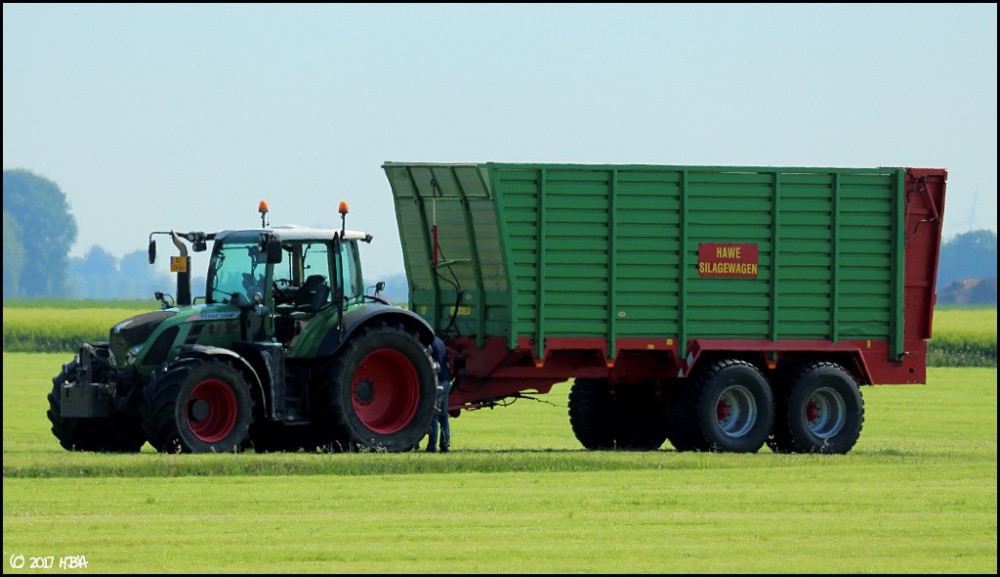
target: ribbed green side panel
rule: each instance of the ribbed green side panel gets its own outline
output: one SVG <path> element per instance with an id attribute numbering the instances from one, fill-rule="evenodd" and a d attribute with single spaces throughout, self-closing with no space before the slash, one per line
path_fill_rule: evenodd
<path id="1" fill-rule="evenodd" d="M 903 218 L 899 193 L 902 169 L 783 168 L 765 167 L 681 167 L 638 165 L 408 165 L 387 163 L 385 167 L 393 188 L 414 306 L 418 311 L 437 310 L 428 316 L 440 325 L 453 309 L 454 291 L 442 278 L 451 275 L 470 294 L 468 316 L 459 316 L 462 334 L 502 335 L 513 345 L 519 337 L 533 338 L 540 353 L 545 337 L 606 338 L 610 355 L 616 338 L 677 338 L 683 347 L 687 338 L 806 339 L 895 339 L 902 313 L 899 292 L 902 258 L 898 219 Z M 699 248 L 703 243 L 757 247 L 756 277 L 722 278 L 699 275 Z M 435 213 L 441 256 L 469 263 L 431 268 L 431 231 Z"/>
<path id="2" fill-rule="evenodd" d="M 452 324 L 460 334 L 479 335 L 480 341 L 487 335 L 507 335 L 510 328 L 510 292 L 494 201 L 489 190 L 485 168 L 477 165 L 386 164 L 384 168 L 391 184 L 410 292 L 410 307 L 427 319 L 438 332 Z M 434 244 L 435 230 L 437 239 L 436 266 Z"/>
<path id="3" fill-rule="evenodd" d="M 895 179 L 892 174 L 878 175 L 858 175 L 846 174 L 842 176 L 839 221 L 839 315 L 840 319 L 839 334 L 842 339 L 861 338 L 891 338 L 893 325 L 892 313 L 895 307 L 893 300 L 895 270 L 893 254 L 894 243 L 893 234 L 895 227 L 893 223 Z"/>
<path id="4" fill-rule="evenodd" d="M 688 170 L 688 238 L 690 263 L 697 262 L 699 243 L 735 243 L 756 244 L 759 252 L 759 273 L 756 279 L 725 279 L 699 277 L 696 266 L 688 266 L 687 310 L 688 338 L 733 338 L 770 339 L 770 318 L 772 259 L 772 211 L 773 175 L 765 172 L 733 172 Z"/>

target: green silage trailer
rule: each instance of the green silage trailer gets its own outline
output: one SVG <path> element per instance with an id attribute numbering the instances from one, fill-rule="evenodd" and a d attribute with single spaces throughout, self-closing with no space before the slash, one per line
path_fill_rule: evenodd
<path id="1" fill-rule="evenodd" d="M 926 344 L 931 328 L 947 173 L 944 169 L 755 167 L 482 163 L 472 164 L 386 162 L 383 166 L 392 190 L 409 286 L 409 308 L 425 319 L 448 344 L 458 377 L 448 401 L 451 413 L 492 406 L 523 395 L 547 393 L 553 385 L 570 381 L 569 420 L 576 436 L 586 448 L 656 450 L 668 440 L 675 449 L 753 452 L 765 445 L 778 452 L 849 452 L 858 439 L 865 419 L 861 385 L 925 383 Z"/>

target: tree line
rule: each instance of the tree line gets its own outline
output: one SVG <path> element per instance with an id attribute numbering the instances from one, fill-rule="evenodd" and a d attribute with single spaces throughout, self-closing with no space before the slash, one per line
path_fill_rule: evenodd
<path id="1" fill-rule="evenodd" d="M 3 298 L 95 299 L 99 300 L 151 298 L 155 290 L 173 292 L 170 275 L 149 265 L 146 250 L 139 250 L 125 255 L 119 259 L 100 246 L 92 246 L 83 257 L 70 257 L 69 252 L 77 239 L 78 227 L 64 193 L 56 183 L 25 169 L 12 169 L 3 171 Z"/>
<path id="2" fill-rule="evenodd" d="M 149 265 L 146 250 L 139 250 L 125 255 L 119 259 L 100 246 L 92 246 L 83 257 L 70 257 L 69 253 L 77 238 L 78 228 L 64 193 L 54 182 L 25 169 L 11 169 L 3 171 L 3 298 L 134 299 L 151 297 L 155 290 L 170 292 L 175 283 L 170 275 Z M 939 302 L 996 303 L 997 249 L 997 233 L 989 230 L 976 230 L 957 235 L 941 246 L 937 288 L 940 293 Z M 405 298 L 406 289 L 399 287 L 397 298 Z M 194 278 L 194 287 L 204 283 L 203 279 Z M 401 275 L 396 281 L 406 282 Z"/>

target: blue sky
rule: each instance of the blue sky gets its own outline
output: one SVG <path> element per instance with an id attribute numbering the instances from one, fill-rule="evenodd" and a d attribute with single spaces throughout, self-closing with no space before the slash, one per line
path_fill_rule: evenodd
<path id="1" fill-rule="evenodd" d="M 402 273 L 403 267 L 390 189 L 381 168 L 382 162 L 511 162 L 864 167 L 890 166 L 941 167 L 950 170 L 944 236 L 982 228 L 997 230 L 997 4 L 822 5 L 546 4 L 399 5 L 385 4 L 66 5 L 12 4 L 3 7 L 3 168 L 26 168 L 59 184 L 80 227 L 74 257 L 99 244 L 117 256 L 144 248 L 150 231 L 259 227 L 258 200 L 269 200 L 272 224 L 337 226 L 339 200 L 351 203 L 348 227 L 373 233 L 375 240 L 364 252 L 366 277 Z"/>

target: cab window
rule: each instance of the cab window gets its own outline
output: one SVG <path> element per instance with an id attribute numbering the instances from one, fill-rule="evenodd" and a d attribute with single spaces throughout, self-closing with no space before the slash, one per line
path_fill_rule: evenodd
<path id="1" fill-rule="evenodd" d="M 307 243 L 302 246 L 303 254 L 303 282 L 307 283 L 310 277 L 322 276 L 327 284 L 331 286 L 330 280 L 331 276 L 330 271 L 330 254 L 328 246 L 324 243 Z M 326 302 L 329 302 L 332 297 L 332 291 L 327 297 Z"/>
<path id="2" fill-rule="evenodd" d="M 358 269 L 357 248 L 357 243 L 352 241 L 348 241 L 341 244 L 341 258 L 342 262 L 344 295 L 345 299 L 349 301 L 361 298 L 363 290 L 360 272 Z"/>

